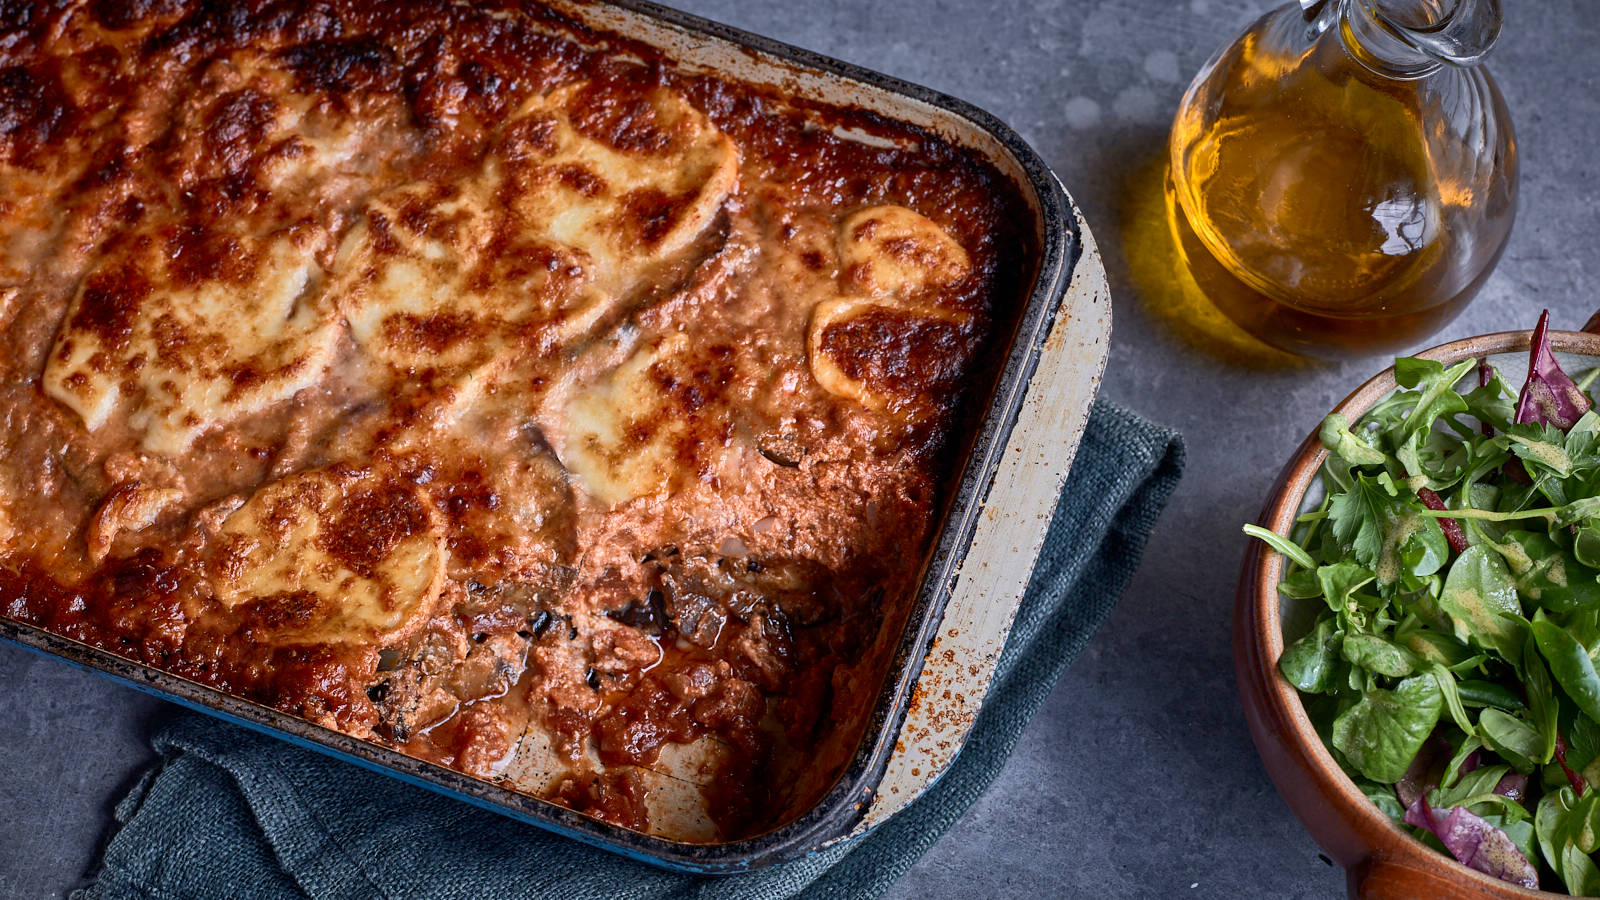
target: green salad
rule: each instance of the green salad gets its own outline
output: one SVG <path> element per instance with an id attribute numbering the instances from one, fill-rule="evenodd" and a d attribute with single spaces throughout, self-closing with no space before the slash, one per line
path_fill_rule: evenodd
<path id="1" fill-rule="evenodd" d="M 1321 426 L 1320 439 L 1331 453 L 1321 473 L 1325 499 L 1298 518 L 1292 540 L 1250 524 L 1245 529 L 1287 557 L 1280 593 L 1291 599 L 1324 602 L 1311 629 L 1287 646 L 1277 665 L 1301 693 L 1323 740 L 1355 783 L 1383 812 L 1426 842 L 1472 868 L 1526 887 L 1600 897 L 1600 789 L 1600 705 L 1600 420 L 1587 389 L 1600 369 L 1576 383 L 1559 367 L 1548 345 L 1548 313 L 1538 321 L 1526 382 L 1515 391 L 1487 361 L 1469 360 L 1450 367 L 1416 357 L 1395 360 L 1397 390 L 1353 423 L 1333 414 Z"/>

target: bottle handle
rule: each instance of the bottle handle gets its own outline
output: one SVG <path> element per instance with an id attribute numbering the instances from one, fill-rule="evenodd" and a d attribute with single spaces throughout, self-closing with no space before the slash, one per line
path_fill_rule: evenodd
<path id="1" fill-rule="evenodd" d="M 1298 0 L 1308 24 L 1308 31 L 1305 39 L 1309 42 L 1314 41 L 1338 20 L 1341 3 L 1337 0 Z"/>

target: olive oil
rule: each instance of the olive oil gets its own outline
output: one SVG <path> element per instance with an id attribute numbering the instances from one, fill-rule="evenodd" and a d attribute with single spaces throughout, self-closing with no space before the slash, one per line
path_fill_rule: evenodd
<path id="1" fill-rule="evenodd" d="M 1451 320 L 1475 294 L 1505 246 L 1515 213 L 1515 147 L 1503 101 L 1483 68 L 1461 68 L 1408 47 L 1352 45 L 1361 32 L 1348 18 L 1372 13 L 1355 0 L 1329 0 L 1308 16 L 1295 4 L 1261 19 L 1203 70 L 1185 97 L 1173 127 L 1167 189 L 1169 221 L 1184 262 L 1202 289 L 1228 316 L 1267 342 L 1302 355 L 1335 357 L 1410 348 Z"/>

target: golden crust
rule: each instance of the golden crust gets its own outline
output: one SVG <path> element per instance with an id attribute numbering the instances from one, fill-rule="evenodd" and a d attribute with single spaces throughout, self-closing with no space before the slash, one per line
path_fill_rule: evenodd
<path id="1" fill-rule="evenodd" d="M 860 113 L 792 104 L 780 94 L 674 69 L 648 48 L 587 31 L 536 5 L 370 2 L 215 4 L 176 0 L 7 5 L 0 34 L 0 611 L 336 728 L 481 775 L 517 777 L 524 788 L 626 826 L 696 841 L 756 832 L 826 787 L 865 718 L 870 697 L 850 685 L 881 680 L 937 506 L 944 447 L 996 301 L 1009 299 L 1026 264 L 1015 197 L 996 173 L 932 136 Z M 838 137 L 852 128 L 886 137 L 869 145 Z"/>

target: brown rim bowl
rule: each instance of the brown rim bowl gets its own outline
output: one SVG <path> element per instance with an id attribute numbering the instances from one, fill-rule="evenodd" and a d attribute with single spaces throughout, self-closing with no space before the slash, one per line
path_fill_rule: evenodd
<path id="1" fill-rule="evenodd" d="M 1346 871 L 1349 896 L 1377 900 L 1479 896 L 1499 898 L 1555 897 L 1560 895 L 1520 888 L 1467 867 L 1421 843 L 1392 822 L 1360 792 L 1320 740 L 1294 687 L 1279 674 L 1276 663 L 1285 645 L 1277 584 L 1282 577 L 1283 557 L 1252 538 L 1244 556 L 1237 590 L 1233 630 L 1235 673 L 1249 729 L 1268 774 L 1292 811 L 1329 856 Z M 1287 536 L 1327 455 L 1314 428 L 1280 473 L 1256 524 Z M 1468 358 L 1526 353 L 1531 343 L 1531 331 L 1488 334 L 1447 343 L 1413 355 L 1450 365 Z M 1360 386 L 1333 409 L 1353 422 L 1397 387 L 1390 367 Z M 1551 331 L 1552 348 L 1564 357 L 1586 358 L 1588 365 L 1600 364 L 1600 335 Z M 1501 367 L 1515 384 L 1523 369 L 1500 359 Z"/>

